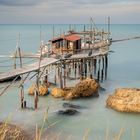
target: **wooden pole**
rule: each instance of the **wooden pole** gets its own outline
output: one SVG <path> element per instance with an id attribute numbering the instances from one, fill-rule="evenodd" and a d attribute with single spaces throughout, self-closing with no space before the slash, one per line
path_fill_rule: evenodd
<path id="1" fill-rule="evenodd" d="M 22 63 L 21 50 L 19 46 L 20 38 L 20 33 L 19 35 L 18 41 L 17 45 L 18 53 L 20 61 L 20 68 L 22 68 Z M 22 82 L 21 87 L 21 93 L 20 91 L 21 97 L 21 108 L 24 108 L 24 87 Z M 21 78 L 22 80 L 23 82 L 23 74 Z M 25 107 L 26 107 L 26 106 L 25 105 Z"/>
<path id="2" fill-rule="evenodd" d="M 107 74 L 108 62 L 108 58 L 106 53 L 105 58 L 105 79 L 107 79 Z"/>
<path id="3" fill-rule="evenodd" d="M 57 65 L 58 69 L 57 67 L 58 71 L 58 77 L 60 80 L 60 65 L 59 64 Z"/>
<path id="4" fill-rule="evenodd" d="M 54 80 L 55 85 L 57 81 L 56 82 L 56 78 L 57 80 L 56 75 L 56 64 L 54 67 L 55 71 Z"/>
<path id="5" fill-rule="evenodd" d="M 100 64 L 101 60 L 99 55 L 98 62 L 98 79 L 97 77 L 98 81 L 100 81 Z"/>
<path id="6" fill-rule="evenodd" d="M 88 63 L 89 71 L 91 80 L 93 77 L 92 76 L 91 63 L 91 58 Z"/>
<path id="7" fill-rule="evenodd" d="M 110 37 L 110 17 L 108 17 L 108 40 Z"/>
<path id="8" fill-rule="evenodd" d="M 60 88 L 63 89 L 63 85 L 62 74 L 62 60 L 60 60 L 61 65 L 60 66 Z"/>
<path id="9" fill-rule="evenodd" d="M 16 63 L 17 51 L 17 47 L 16 50 L 14 54 L 14 69 L 16 69 Z"/>
<path id="10" fill-rule="evenodd" d="M 64 88 L 66 88 L 66 66 L 65 61 L 63 65 L 64 65 Z"/>
<path id="11" fill-rule="evenodd" d="M 104 56 L 102 56 L 102 67 L 101 78 L 102 83 L 104 79 Z"/>
<path id="12" fill-rule="evenodd" d="M 97 65 L 96 67 L 97 61 L 96 57 L 94 60 L 93 58 L 94 62 L 94 74 L 96 74 L 96 69 Z"/>
<path id="13" fill-rule="evenodd" d="M 44 81 L 47 85 L 48 83 L 48 70 L 46 68 L 46 73 L 44 79 L 45 77 Z"/>
<path id="14" fill-rule="evenodd" d="M 86 44 L 86 38 L 85 40 L 86 36 L 84 33 L 84 48 L 85 48 Z M 84 32 L 86 31 L 86 26 L 84 24 Z"/>
<path id="15" fill-rule="evenodd" d="M 81 76 L 80 75 L 80 80 L 83 80 L 84 79 L 83 75 L 84 77 L 83 66 L 83 61 L 85 60 L 81 59 L 81 68 L 80 72 Z"/>
<path id="16" fill-rule="evenodd" d="M 87 76 L 87 65 L 86 60 L 84 60 L 84 64 L 85 72 L 85 79 Z"/>
<path id="17" fill-rule="evenodd" d="M 79 61 L 78 64 L 78 71 L 79 75 L 82 73 L 80 72 L 81 70 L 81 65 Z"/>
<path id="18" fill-rule="evenodd" d="M 77 63 L 75 61 L 75 69 L 74 67 L 75 71 L 75 78 L 76 80 L 76 75 L 77 67 Z"/>

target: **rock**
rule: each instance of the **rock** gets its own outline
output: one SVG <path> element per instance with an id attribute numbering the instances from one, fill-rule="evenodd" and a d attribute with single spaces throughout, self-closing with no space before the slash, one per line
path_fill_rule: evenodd
<path id="1" fill-rule="evenodd" d="M 75 105 L 71 103 L 63 103 L 63 107 L 66 108 L 72 108 L 79 109 L 84 108 L 84 107 L 77 105 Z"/>
<path id="2" fill-rule="evenodd" d="M 51 95 L 56 98 L 60 98 L 65 96 L 65 94 L 64 90 L 63 90 L 59 88 L 53 88 L 51 92 Z"/>
<path id="3" fill-rule="evenodd" d="M 39 95 L 41 95 L 42 96 L 47 95 L 48 91 L 48 87 L 44 84 L 43 85 L 39 85 Z"/>
<path id="4" fill-rule="evenodd" d="M 88 78 L 86 79 L 81 81 L 77 84 L 76 85 L 75 87 L 71 88 L 63 89 L 63 90 L 59 88 L 56 88 L 52 89 L 51 95 L 57 98 L 64 97 L 65 100 L 69 100 L 78 98 L 82 97 L 97 96 L 95 97 L 99 96 L 98 91 L 99 85 L 94 79 L 90 79 Z"/>
<path id="5" fill-rule="evenodd" d="M 68 100 L 77 98 L 82 97 L 97 96 L 99 96 L 98 92 L 99 84 L 93 79 L 91 79 L 87 78 L 87 79 L 81 81 L 77 84 L 76 85 L 67 95 L 66 93 L 65 99 Z"/>
<path id="6" fill-rule="evenodd" d="M 63 115 L 74 115 L 80 112 L 74 109 L 65 109 L 67 110 L 62 110 L 58 111 L 58 114 Z"/>
<path id="7" fill-rule="evenodd" d="M 43 84 L 39 85 L 39 95 L 42 96 L 47 95 L 48 91 L 48 86 L 46 84 Z M 34 93 L 37 88 L 36 84 L 34 84 L 29 88 L 28 93 L 30 95 L 34 95 Z"/>
<path id="8" fill-rule="evenodd" d="M 140 89 L 132 88 L 119 88 L 121 89 L 116 89 L 113 95 L 110 95 L 106 101 L 106 104 L 109 108 L 110 107 L 115 110 L 122 112 L 133 112 L 140 113 Z"/>

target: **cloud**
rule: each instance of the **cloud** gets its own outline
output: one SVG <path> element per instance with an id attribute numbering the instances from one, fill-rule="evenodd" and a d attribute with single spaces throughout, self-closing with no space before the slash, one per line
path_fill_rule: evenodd
<path id="1" fill-rule="evenodd" d="M 38 4 L 42 2 L 43 1 L 45 0 L 0 0 L 0 5 L 11 6 L 30 6 Z"/>
<path id="2" fill-rule="evenodd" d="M 87 23 L 90 17 L 93 17 L 97 23 L 105 23 L 106 17 L 111 16 L 114 23 L 123 23 L 127 22 L 134 23 L 140 23 L 139 15 L 140 11 L 140 0 L 0 0 L 0 23 L 45 23 L 43 24 L 50 23 Z"/>
<path id="3" fill-rule="evenodd" d="M 138 0 L 0 0 L 0 5 L 11 6 L 29 6 L 36 5 L 40 4 L 44 2 L 49 4 L 51 5 L 55 4 L 53 5 L 59 5 L 61 6 L 65 5 L 70 6 L 75 6 L 89 4 L 95 4 L 99 5 L 106 4 L 121 3 L 140 3 L 140 1 Z"/>

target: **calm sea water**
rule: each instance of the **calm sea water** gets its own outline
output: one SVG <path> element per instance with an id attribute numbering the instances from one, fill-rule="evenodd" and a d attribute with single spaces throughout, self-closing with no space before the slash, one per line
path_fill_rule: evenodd
<path id="1" fill-rule="evenodd" d="M 29 110 L 20 110 L 20 91 L 18 87 L 18 83 L 11 87 L 4 95 L 0 97 L 0 120 L 7 120 L 16 124 L 22 127 L 30 133 L 35 132 L 36 123 L 40 129 L 41 125 L 42 127 L 43 120 L 49 106 L 49 112 L 47 116 L 48 120 L 44 125 L 44 134 L 53 139 L 54 137 L 59 135 L 62 140 L 65 138 L 70 138 L 70 136 L 72 140 L 80 140 L 88 133 L 89 140 L 99 139 L 100 140 L 105 139 L 107 129 L 109 134 L 109 139 L 113 139 L 119 132 L 123 127 L 124 131 L 122 138 L 123 140 L 127 140 L 132 139 L 133 134 L 135 140 L 139 140 L 140 138 L 139 128 L 140 124 L 140 115 L 138 114 L 122 113 L 106 108 L 106 100 L 108 96 L 113 93 L 116 88 L 125 87 L 133 87 L 140 88 L 140 54 L 139 56 L 140 48 L 140 40 L 138 39 L 136 40 L 132 40 L 114 43 L 109 47 L 115 52 L 109 54 L 109 62 L 108 77 L 106 81 L 101 84 L 107 91 L 100 91 L 99 94 L 100 94 L 99 98 L 95 98 L 75 100 L 70 102 L 86 107 L 83 109 L 79 109 L 80 113 L 75 116 L 60 116 L 56 114 L 56 110 L 63 109 L 62 103 L 67 102 L 60 99 L 54 99 L 52 96 L 40 97 L 39 102 L 39 108 L 37 111 Z M 39 49 L 40 41 L 40 27 L 42 32 L 42 37 L 41 37 L 44 42 L 52 38 L 53 34 L 52 31 L 53 25 L 33 25 L 0 25 L 0 55 L 13 53 L 15 49 L 18 38 L 18 34 L 21 33 L 20 46 L 23 52 L 31 52 L 35 53 Z M 140 36 L 140 25 L 111 25 L 111 31 L 113 39 L 119 39 L 137 36 Z M 7 70 L 13 69 L 13 60 L 8 58 L 0 58 L 0 72 L 9 71 Z M 25 97 L 27 102 L 27 106 L 33 107 L 34 103 L 33 97 L 27 95 L 27 91 L 29 87 L 33 81 L 28 80 L 25 84 Z M 65 32 L 69 29 L 69 25 L 55 25 L 55 35 Z M 77 30 L 83 29 L 83 25 L 75 25 Z M 97 25 L 101 29 L 107 29 L 107 25 Z M 6 86 L 6 84 L 0 84 L 0 90 L 2 91 L 1 87 Z M 30 60 L 24 60 L 25 64 Z"/>

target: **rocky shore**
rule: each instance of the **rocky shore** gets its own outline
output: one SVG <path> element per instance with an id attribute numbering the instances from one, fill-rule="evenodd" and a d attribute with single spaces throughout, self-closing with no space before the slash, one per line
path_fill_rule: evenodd
<path id="1" fill-rule="evenodd" d="M 108 107 L 109 107 L 115 110 L 122 112 L 131 112 L 140 113 L 140 89 L 132 88 L 118 88 L 120 89 L 116 89 L 113 95 L 110 95 L 106 101 L 107 108 Z"/>

